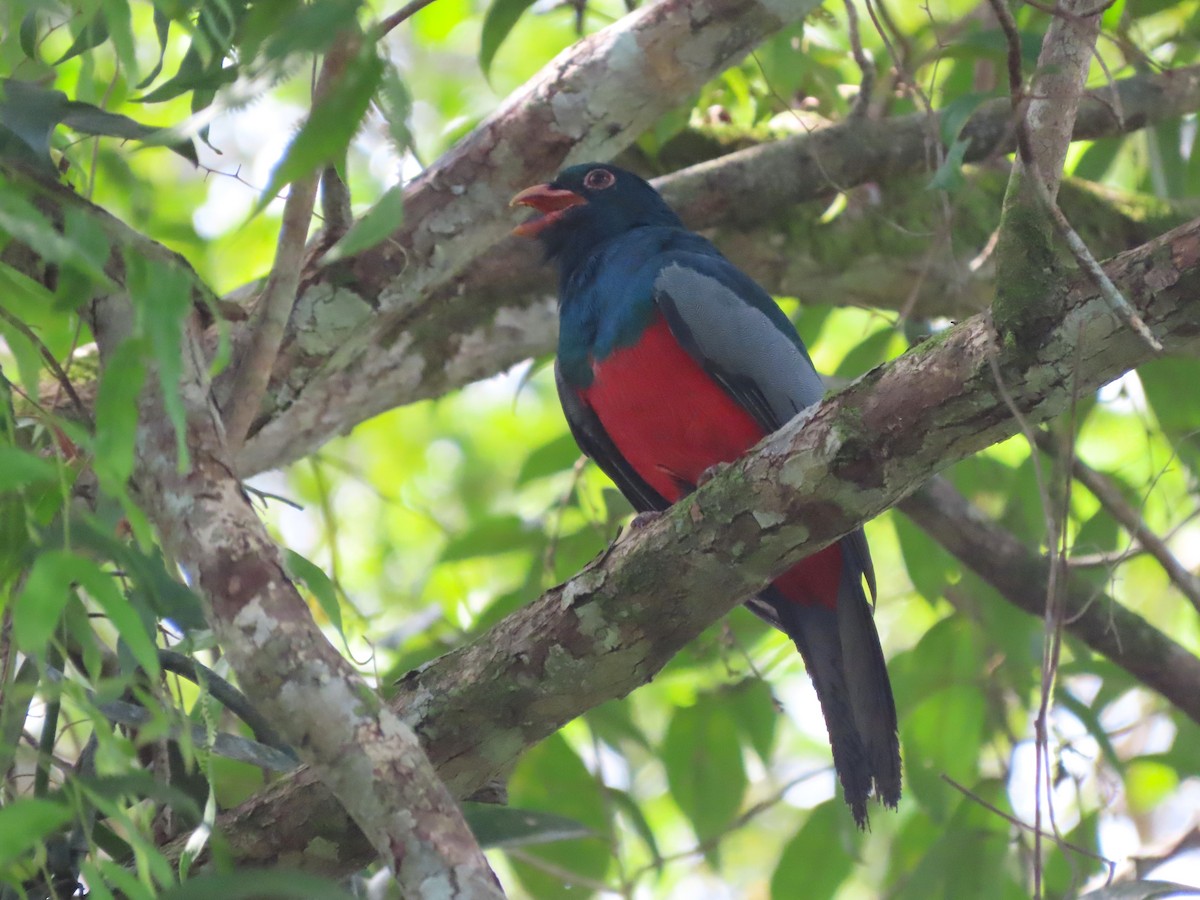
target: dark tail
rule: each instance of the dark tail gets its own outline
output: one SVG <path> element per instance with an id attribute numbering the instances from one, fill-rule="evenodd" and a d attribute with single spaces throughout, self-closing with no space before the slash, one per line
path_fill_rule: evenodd
<path id="1" fill-rule="evenodd" d="M 858 532 L 803 562 L 747 605 L 789 635 L 799 649 L 818 694 L 830 738 L 834 763 L 847 801 L 860 828 L 868 824 L 867 800 L 872 791 L 884 804 L 895 809 L 901 795 L 901 771 L 895 705 L 870 605 L 861 583 L 865 574 L 873 584 L 865 541 Z M 812 586 L 798 597 L 802 585 Z"/>

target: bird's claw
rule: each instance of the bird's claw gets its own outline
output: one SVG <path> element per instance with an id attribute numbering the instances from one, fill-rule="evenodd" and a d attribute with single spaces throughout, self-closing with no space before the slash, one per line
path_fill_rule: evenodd
<path id="1" fill-rule="evenodd" d="M 663 515 L 662 511 L 653 510 L 637 513 L 631 521 L 629 527 L 630 530 L 635 530 L 647 527 L 657 520 Z"/>
<path id="2" fill-rule="evenodd" d="M 730 463 L 723 462 L 719 462 L 703 470 L 697 480 L 697 487 L 703 486 L 729 468 Z"/>

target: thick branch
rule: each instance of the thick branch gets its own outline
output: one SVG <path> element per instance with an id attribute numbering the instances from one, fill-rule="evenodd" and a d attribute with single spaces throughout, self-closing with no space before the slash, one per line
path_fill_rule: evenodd
<path id="1" fill-rule="evenodd" d="M 178 467 L 177 438 L 156 377 L 148 377 L 139 402 L 134 483 L 139 502 L 155 526 L 164 548 L 191 576 L 206 601 L 208 618 L 246 694 L 319 776 L 367 835 L 376 852 L 393 870 L 406 897 L 494 898 L 503 896 L 455 802 L 433 770 L 414 733 L 391 712 L 320 632 L 305 602 L 286 575 L 278 549 L 255 514 L 234 472 L 207 376 L 208 364 L 200 348 L 194 317 L 189 317 L 181 349 L 183 360 L 180 394 L 186 413 L 186 442 L 191 463 L 185 472 Z M 127 297 L 112 295 L 91 301 L 89 320 L 104 362 L 135 332 L 135 310 Z M 124 248 L 118 246 L 113 260 L 122 260 Z"/>
<path id="2" fill-rule="evenodd" d="M 1090 391 L 1148 358 L 1149 348 L 1116 321 L 1086 278 L 1054 288 L 1063 317 L 1032 338 L 1024 352 L 998 343 L 986 312 L 861 379 L 853 386 L 801 415 L 664 517 L 615 547 L 605 559 L 508 618 L 474 643 L 445 656 L 402 682 L 397 708 L 419 732 L 438 771 L 458 796 L 467 795 L 504 768 L 518 753 L 593 706 L 645 684 L 687 641 L 777 574 L 901 499 L 942 468 L 1016 432 L 1015 422 L 996 385 L 992 358 L 1026 418 L 1040 422 L 1062 411 L 1078 391 Z M 319 827 L 325 856 L 306 855 L 304 865 L 341 873 L 362 863 L 365 844 L 333 816 L 333 806 L 308 776 L 272 787 L 222 820 L 233 847 L 248 860 L 305 852 Z M 1200 224 L 1200 219 L 1110 263 L 1107 270 L 1172 351 L 1200 350 Z"/>
<path id="3" fill-rule="evenodd" d="M 1062 603 L 1066 630 L 1155 691 L 1200 724 L 1200 659 L 1083 578 L 1073 577 L 1065 583 Z M 1050 564 L 1047 559 L 1022 545 L 1015 537 L 982 514 L 946 480 L 937 477 L 899 504 L 899 508 L 942 546 L 992 586 L 1010 603 L 1039 618 L 1045 615 L 1045 590 Z"/>
<path id="4" fill-rule="evenodd" d="M 850 186 L 925 171 L 928 127 L 918 116 L 882 122 L 856 121 L 728 155 L 714 163 L 690 168 L 657 182 L 694 226 L 715 228 L 716 242 L 772 292 L 824 303 L 841 302 L 899 309 L 918 290 L 916 313 L 961 318 L 984 307 L 993 285 L 980 272 L 965 278 L 962 261 L 975 255 L 995 225 L 995 176 L 987 174 L 961 195 L 953 245 L 934 246 L 930 194 L 917 182 L 886 185 L 879 207 L 869 193 L 832 224 L 820 224 L 815 209 L 796 210 L 792 204 L 829 194 L 835 184 Z M 555 331 L 552 278 L 530 242 L 505 240 L 475 261 L 467 272 L 436 292 L 403 333 L 370 349 L 361 364 L 371 375 L 339 392 L 339 380 L 316 375 L 354 330 L 381 321 L 342 264 L 322 272 L 299 299 L 265 405 L 278 417 L 298 393 L 324 398 L 263 429 L 237 461 L 243 475 L 294 460 L 357 423 L 392 407 L 441 394 L 530 358 L 551 352 Z M 1076 138 L 1094 137 L 1146 126 L 1200 107 L 1200 66 L 1164 74 L 1126 79 L 1116 84 L 1125 119 L 1115 117 L 1113 93 L 1108 87 L 1087 94 L 1077 119 Z M 1130 207 L 1073 192 L 1062 204 L 1080 225 L 1097 225 L 1083 236 L 1107 255 L 1141 243 L 1189 215 L 1184 203 L 1177 213 L 1145 205 Z M 1007 104 L 999 101 L 978 111 L 962 133 L 971 141 L 967 159 L 983 159 L 997 148 L 1011 149 L 1012 132 Z M 84 402 L 90 403 L 92 384 L 79 388 Z M 51 385 L 45 399 L 51 403 L 58 391 Z M 136 240 L 126 229 L 122 241 Z"/>
<path id="5" fill-rule="evenodd" d="M 405 226 L 375 248 L 313 278 L 294 320 L 322 319 L 300 327 L 319 343 L 315 368 L 311 363 L 312 346 L 300 339 L 284 350 L 291 358 L 288 410 L 264 424 L 238 459 L 244 475 L 261 469 L 262 447 L 305 442 L 302 456 L 319 446 L 306 442 L 319 431 L 321 442 L 366 417 L 345 420 L 345 409 L 388 408 L 397 404 L 383 374 L 400 366 L 407 373 L 422 372 L 430 356 L 414 350 L 408 324 L 444 299 L 434 291 L 470 265 L 513 227 L 507 201 L 517 190 L 553 174 L 566 163 L 613 156 L 648 129 L 662 115 L 743 56 L 768 35 L 819 6 L 818 0 L 657 0 L 566 50 L 405 190 Z M 310 356 L 310 365 L 298 366 L 296 356 Z M 300 390 L 315 378 L 318 390 Z M 350 280 L 353 290 L 332 287 Z"/>
<path id="6" fill-rule="evenodd" d="M 248 474 L 300 458 L 359 422 L 395 406 L 434 396 L 551 350 L 554 338 L 552 283 L 533 245 L 507 238 L 487 252 L 483 242 L 469 268 L 437 288 L 417 306 L 393 313 L 373 311 L 403 285 L 407 297 L 409 273 L 400 260 L 359 259 L 350 280 L 336 265 L 308 287 L 292 320 L 293 332 L 274 385 L 278 410 L 249 440 L 238 460 L 241 472 Z M 731 237 L 758 223 L 770 221 L 794 204 L 857 185 L 927 171 L 929 124 L 922 115 L 882 121 L 856 119 L 804 135 L 741 151 L 658 180 L 657 184 L 692 227 L 726 226 Z M 1116 84 L 1124 119 L 1114 115 L 1113 89 L 1089 91 L 1077 117 L 1076 139 L 1118 134 L 1200 108 L 1200 66 L 1163 75 L 1134 77 Z M 1007 102 L 997 101 L 978 110 L 961 135 L 970 142 L 967 160 L 981 160 L 1012 149 L 1013 133 Z M 513 142 L 526 142 L 521 121 L 510 121 L 502 111 L 491 127 Z M 352 360 L 343 345 L 351 333 L 370 336 L 371 345 Z M 492 241 L 513 223 L 489 209 L 484 217 Z M 584 141 L 573 150 L 570 159 L 601 158 L 607 150 Z M 414 228 L 437 233 L 437 222 L 425 222 L 411 205 L 405 212 Z M 518 176 L 517 187 L 543 177 L 554 168 Z M 514 176 L 505 175 L 493 193 L 506 195 Z M 889 229 L 885 206 L 877 229 Z M 427 276 L 430 286 L 448 270 Z M 898 289 L 894 309 L 907 299 Z M 460 208 L 450 196 L 449 210 Z"/>

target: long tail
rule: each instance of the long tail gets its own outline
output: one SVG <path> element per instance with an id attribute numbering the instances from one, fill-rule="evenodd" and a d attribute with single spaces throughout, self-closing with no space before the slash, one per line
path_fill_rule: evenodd
<path id="1" fill-rule="evenodd" d="M 806 560 L 780 578 L 747 606 L 790 636 L 801 653 L 818 695 L 830 737 L 834 763 L 847 801 L 860 828 L 868 824 L 867 800 L 872 791 L 888 806 L 895 808 L 901 795 L 901 771 L 895 705 L 871 608 L 861 583 L 865 574 L 870 579 L 870 565 L 862 535 L 856 533 Z"/>

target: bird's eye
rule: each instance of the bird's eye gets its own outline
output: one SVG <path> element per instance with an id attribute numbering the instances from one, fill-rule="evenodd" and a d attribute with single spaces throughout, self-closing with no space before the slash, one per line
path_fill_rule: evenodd
<path id="1" fill-rule="evenodd" d="M 583 183 L 585 187 L 594 190 L 601 190 L 612 186 L 615 182 L 615 177 L 613 173 L 606 169 L 598 168 L 590 171 L 586 174 Z"/>

